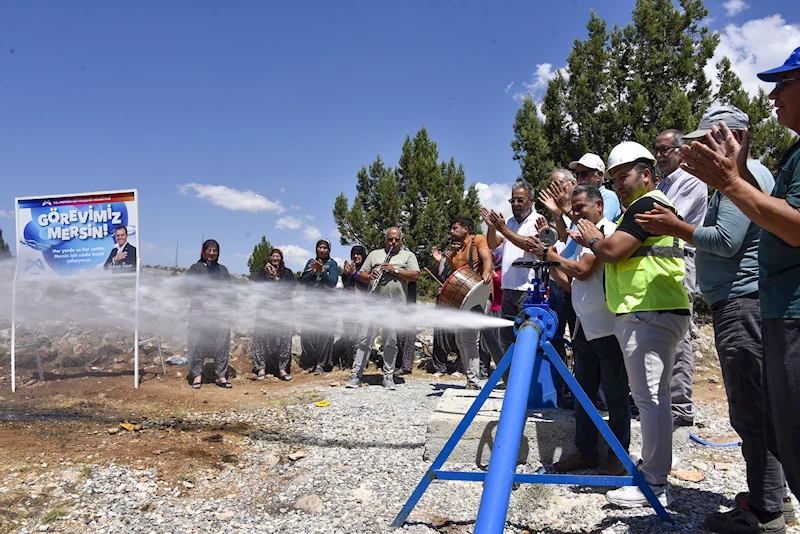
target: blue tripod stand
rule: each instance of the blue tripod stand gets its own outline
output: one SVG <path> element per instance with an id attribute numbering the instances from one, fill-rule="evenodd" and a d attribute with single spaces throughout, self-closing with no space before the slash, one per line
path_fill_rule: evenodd
<path id="1" fill-rule="evenodd" d="M 638 486 L 661 520 L 674 522 L 659 501 L 616 437 L 552 346 L 550 342 L 558 326 L 557 316 L 548 306 L 549 267 L 559 266 L 557 262 L 515 262 L 515 266 L 534 269 L 535 276 L 523 309 L 514 320 L 516 342 L 512 344 L 465 415 L 393 522 L 392 527 L 401 527 L 433 480 L 447 480 L 485 482 L 474 532 L 478 534 L 503 534 L 513 483 L 560 484 L 595 486 Z M 625 476 L 547 474 L 543 467 L 537 474 L 516 474 L 516 465 L 528 407 L 528 397 L 542 358 L 546 359 L 566 383 L 591 420 L 629 474 Z M 497 431 L 487 473 L 452 471 L 444 471 L 442 467 L 502 376 L 511 367 Z"/>

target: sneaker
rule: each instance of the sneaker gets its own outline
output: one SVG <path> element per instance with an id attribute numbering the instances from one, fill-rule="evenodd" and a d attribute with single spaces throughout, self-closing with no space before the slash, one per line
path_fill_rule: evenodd
<path id="1" fill-rule="evenodd" d="M 390 375 L 384 377 L 382 384 L 383 387 L 389 390 L 396 390 L 396 386 L 394 382 L 393 377 Z"/>
<path id="2" fill-rule="evenodd" d="M 774 519 L 765 523 L 761 523 L 758 518 L 752 511 L 738 507 L 734 509 L 726 512 L 719 512 L 706 515 L 705 524 L 706 528 L 712 531 L 724 534 L 749 533 L 759 533 L 782 534 L 786 533 L 786 525 L 783 514 L 780 514 Z"/>
<path id="3" fill-rule="evenodd" d="M 451 378 L 462 378 L 465 376 L 464 374 L 457 371 L 450 375 Z"/>
<path id="4" fill-rule="evenodd" d="M 650 504 L 637 486 L 625 486 L 617 489 L 608 491 L 605 496 L 608 502 L 613 505 L 623 508 L 633 508 L 650 506 Z M 659 486 L 655 485 L 649 485 L 655 494 L 662 506 L 667 507 L 672 504 L 674 500 L 667 484 Z"/>
<path id="5" fill-rule="evenodd" d="M 783 500 L 783 506 L 782 510 L 785 523 L 787 525 L 794 524 L 797 520 L 796 514 L 791 497 L 787 496 Z M 749 492 L 740 492 L 735 496 L 734 500 L 740 508 L 746 509 L 750 509 L 748 500 L 749 496 Z"/>
<path id="6" fill-rule="evenodd" d="M 624 476 L 628 474 L 627 470 L 613 452 L 609 452 L 607 461 L 600 467 L 598 472 L 602 475 L 615 476 Z"/>
<path id="7" fill-rule="evenodd" d="M 404 376 L 412 374 L 412 371 L 408 370 L 400 369 L 399 370 L 395 370 L 394 375 L 397 376 Z"/>
<path id="8" fill-rule="evenodd" d="M 481 386 L 478 384 L 472 383 L 468 383 L 465 388 L 467 390 L 481 390 Z"/>
<path id="9" fill-rule="evenodd" d="M 673 416 L 673 428 L 684 427 L 690 427 L 694 425 L 693 421 L 690 421 L 685 419 L 678 416 Z"/>
<path id="10" fill-rule="evenodd" d="M 360 388 L 362 384 L 360 379 L 356 377 L 352 377 L 345 385 L 345 388 Z"/>
<path id="11" fill-rule="evenodd" d="M 554 468 L 560 472 L 569 472 L 584 469 L 593 469 L 597 467 L 597 463 L 596 459 L 584 458 L 580 452 L 576 451 L 570 456 L 555 463 Z"/>

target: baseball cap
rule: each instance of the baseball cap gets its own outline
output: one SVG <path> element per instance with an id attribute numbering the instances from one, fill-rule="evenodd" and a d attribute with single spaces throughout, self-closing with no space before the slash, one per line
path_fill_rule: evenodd
<path id="1" fill-rule="evenodd" d="M 758 78 L 766 82 L 777 82 L 779 78 L 779 74 L 788 71 L 794 70 L 800 68 L 800 47 L 797 47 L 792 53 L 782 66 L 777 67 L 757 74 Z"/>
<path id="2" fill-rule="evenodd" d="M 568 166 L 570 170 L 575 170 L 578 164 L 588 168 L 599 170 L 601 172 L 605 172 L 605 165 L 602 159 L 598 155 L 591 153 L 586 153 L 577 161 L 572 161 Z"/>
<path id="3" fill-rule="evenodd" d="M 699 138 L 710 132 L 713 126 L 718 126 L 721 121 L 725 123 L 731 130 L 743 130 L 749 127 L 749 118 L 747 114 L 735 106 L 712 105 L 705 110 L 698 126 L 696 130 L 684 135 L 683 139 L 694 139 Z"/>

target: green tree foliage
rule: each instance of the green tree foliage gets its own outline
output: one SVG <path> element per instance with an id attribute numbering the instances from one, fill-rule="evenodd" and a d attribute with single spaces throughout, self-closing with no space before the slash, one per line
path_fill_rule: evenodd
<path id="1" fill-rule="evenodd" d="M 262 236 L 261 241 L 255 245 L 253 251 L 248 259 L 247 263 L 251 278 L 255 278 L 258 272 L 263 269 L 268 261 L 273 248 L 269 241 L 267 241 L 265 236 Z"/>
<path id="2" fill-rule="evenodd" d="M 429 137 L 424 127 L 413 138 L 406 136 L 396 169 L 386 166 L 379 156 L 369 167 L 362 167 L 357 174 L 356 194 L 351 206 L 343 192 L 336 198 L 333 213 L 340 235 L 341 245 L 360 244 L 371 250 L 383 248 L 385 228 L 399 226 L 404 234 L 404 243 L 417 257 L 421 267 L 433 265 L 430 248 L 435 245 L 443 249 L 449 242 L 449 221 L 458 216 L 467 216 L 478 222 L 480 203 L 474 183 L 465 189 L 465 172 L 463 166 L 452 158 L 440 161 L 437 145 Z M 418 291 L 426 296 L 432 294 L 436 283 L 423 274 L 418 285 Z"/>
<path id="3" fill-rule="evenodd" d="M 0 229 L 0 259 L 10 258 L 11 256 L 10 250 L 8 245 L 3 238 L 2 229 Z"/>
<path id="4" fill-rule="evenodd" d="M 701 22 L 708 14 L 700 0 L 657 0 L 638 0 L 632 15 L 632 22 L 623 28 L 608 29 L 606 22 L 591 12 L 587 26 L 588 38 L 576 41 L 567 59 L 567 70 L 558 73 L 549 83 L 542 102 L 543 125 L 534 112 L 533 102 L 523 102 L 515 121 L 512 148 L 523 169 L 522 177 L 540 187 L 541 179 L 527 171 L 560 167 L 590 151 L 604 157 L 620 141 L 633 140 L 650 147 L 659 131 L 670 128 L 686 129 L 695 123 L 711 101 L 710 82 L 706 79 L 703 68 L 713 55 L 719 39 Z M 543 132 L 544 148 L 538 131 Z"/>

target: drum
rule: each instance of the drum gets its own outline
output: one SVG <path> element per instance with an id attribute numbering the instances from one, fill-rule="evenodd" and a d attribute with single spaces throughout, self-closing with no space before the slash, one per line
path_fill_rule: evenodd
<path id="1" fill-rule="evenodd" d="M 449 307 L 468 311 L 477 306 L 483 309 L 491 295 L 492 284 L 485 284 L 481 276 L 468 266 L 463 266 L 451 274 L 443 284 L 437 303 Z"/>

